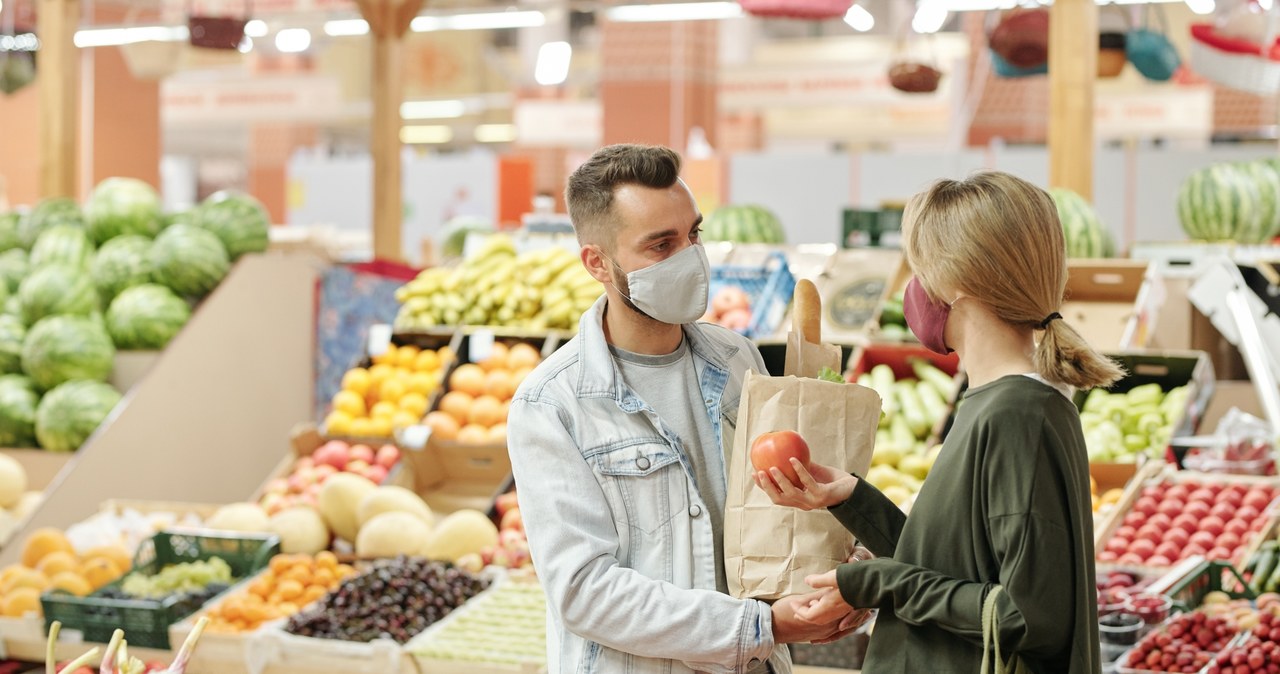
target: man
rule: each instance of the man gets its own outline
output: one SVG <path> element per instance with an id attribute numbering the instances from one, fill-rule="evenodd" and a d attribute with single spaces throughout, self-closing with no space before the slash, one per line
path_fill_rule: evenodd
<path id="1" fill-rule="evenodd" d="M 793 613 L 805 599 L 790 597 L 772 604 L 727 596 L 722 550 L 727 464 L 745 372 L 765 370 L 758 351 L 746 338 L 719 327 L 695 322 L 705 313 L 710 269 L 699 239 L 701 216 L 687 187 L 679 179 L 680 157 L 668 148 L 617 144 L 598 151 L 569 178 L 566 198 L 586 269 L 605 286 L 605 295 L 581 318 L 579 334 L 529 375 L 515 397 L 509 416 L 509 444 L 520 504 L 535 564 L 549 600 L 548 659 L 552 673 L 791 672 L 785 643 L 827 639 L 838 634 L 838 625 L 802 624 Z"/>

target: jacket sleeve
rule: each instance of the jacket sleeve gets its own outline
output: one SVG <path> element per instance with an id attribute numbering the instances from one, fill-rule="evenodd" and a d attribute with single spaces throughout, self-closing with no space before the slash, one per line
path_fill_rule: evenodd
<path id="1" fill-rule="evenodd" d="M 860 478 L 852 494 L 845 502 L 830 508 L 830 512 L 856 537 L 861 544 L 879 558 L 893 557 L 903 527 L 907 517 L 900 508 L 886 497 L 873 485 Z"/>
<path id="2" fill-rule="evenodd" d="M 992 544 L 1004 555 L 999 578 L 1005 592 L 996 599 L 999 619 L 999 639 L 1004 653 L 1015 653 L 1043 659 L 1060 655 L 1071 641 L 1073 623 L 1068 618 L 1077 599 L 1071 582 L 1047 582 L 1043 570 L 1060 567 L 1063 550 L 1070 550 L 1071 543 L 1064 530 L 1033 515 L 997 517 L 991 523 Z M 891 607 L 896 617 L 912 625 L 932 624 L 980 643 L 982 631 L 981 612 L 990 584 L 952 578 L 931 570 L 890 559 L 875 559 L 839 566 L 837 573 L 838 584 L 844 600 L 854 607 Z"/>
<path id="3" fill-rule="evenodd" d="M 607 647 L 643 657 L 682 660 L 691 669 L 719 674 L 747 671 L 768 659 L 774 647 L 770 606 L 755 600 L 741 600 L 714 591 L 682 589 L 619 565 L 619 538 L 607 499 L 591 466 L 583 457 L 560 408 L 552 402 L 518 397 L 509 411 L 509 446 L 520 506 L 531 551 L 554 618 L 570 632 Z"/>

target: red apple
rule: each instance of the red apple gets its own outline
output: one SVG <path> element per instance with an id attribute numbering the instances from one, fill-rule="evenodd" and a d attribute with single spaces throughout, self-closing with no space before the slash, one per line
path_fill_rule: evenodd
<path id="1" fill-rule="evenodd" d="M 375 454 L 373 449 L 367 445 L 361 444 L 351 446 L 350 453 L 350 461 L 360 461 L 367 465 L 374 463 Z"/>
<path id="2" fill-rule="evenodd" d="M 397 465 L 401 457 L 401 452 L 396 446 L 388 444 L 379 448 L 375 456 L 375 462 L 389 471 Z"/>
<path id="3" fill-rule="evenodd" d="M 320 447 L 313 453 L 312 458 L 316 465 L 327 465 L 336 470 L 343 470 L 350 458 L 350 449 L 346 442 L 331 440 Z"/>
<path id="4" fill-rule="evenodd" d="M 1113 535 L 1118 538 L 1122 538 L 1130 541 L 1137 538 L 1137 531 L 1135 528 L 1128 526 L 1122 526 L 1117 528 Z"/>
<path id="5" fill-rule="evenodd" d="M 503 516 L 511 509 L 518 507 L 518 501 L 516 491 L 511 491 L 498 496 L 495 501 L 495 509 L 500 519 Z"/>
<path id="6" fill-rule="evenodd" d="M 1185 513 L 1174 518 L 1171 525 L 1172 529 L 1181 530 L 1188 534 L 1198 531 L 1199 527 L 1199 519 L 1192 515 Z"/>
<path id="7" fill-rule="evenodd" d="M 1256 488 L 1247 492 L 1241 504 L 1246 505 L 1254 508 L 1259 511 L 1265 510 L 1270 503 L 1272 499 L 1269 493 L 1261 489 Z"/>
<path id="8" fill-rule="evenodd" d="M 1131 552 L 1122 555 L 1117 559 L 1117 563 L 1128 565 L 1142 565 L 1146 562 L 1142 557 Z"/>
<path id="9" fill-rule="evenodd" d="M 1186 484 L 1176 484 L 1171 486 L 1166 490 L 1165 495 L 1168 498 L 1176 498 L 1185 501 L 1193 489 Z"/>
<path id="10" fill-rule="evenodd" d="M 380 464 L 375 464 L 368 467 L 365 472 L 365 477 L 366 477 L 375 484 L 381 485 L 388 478 L 388 469 Z"/>
<path id="11" fill-rule="evenodd" d="M 1196 543 L 1190 543 L 1183 549 L 1181 557 L 1185 559 L 1198 556 L 1204 556 L 1207 549 L 1201 545 Z"/>
<path id="12" fill-rule="evenodd" d="M 502 518 L 500 524 L 500 530 L 513 529 L 523 531 L 523 522 L 521 513 L 518 507 L 507 512 Z"/>
<path id="13" fill-rule="evenodd" d="M 800 486 L 799 479 L 790 462 L 792 458 L 798 459 L 803 466 L 808 466 L 810 458 L 809 446 L 800 435 L 792 431 L 778 431 L 760 435 L 752 442 L 750 450 L 750 460 L 755 470 L 768 472 L 772 468 L 778 468 L 793 485 Z"/>

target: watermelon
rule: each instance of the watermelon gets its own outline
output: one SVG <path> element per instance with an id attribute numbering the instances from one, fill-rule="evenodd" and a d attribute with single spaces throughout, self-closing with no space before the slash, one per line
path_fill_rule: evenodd
<path id="1" fill-rule="evenodd" d="M 25 324 L 30 325 L 43 318 L 54 315 L 88 315 L 100 310 L 97 292 L 87 271 L 57 264 L 51 264 L 36 270 L 20 284 L 17 294 Z"/>
<path id="2" fill-rule="evenodd" d="M 0 254 L 0 280 L 12 294 L 16 292 L 21 282 L 29 275 L 30 269 L 27 252 L 21 248 L 16 248 Z"/>
<path id="3" fill-rule="evenodd" d="M 1216 164 L 1195 172 L 1184 182 L 1177 196 L 1177 213 L 1183 229 L 1191 239 L 1211 241 L 1233 241 L 1241 243 L 1258 243 L 1264 241 L 1266 207 L 1255 177 L 1237 165 L 1229 164 Z"/>
<path id="4" fill-rule="evenodd" d="M 114 363 L 115 349 L 105 328 L 99 319 L 80 316 L 51 316 L 38 322 L 28 330 L 22 349 L 22 368 L 40 390 L 48 390 L 71 379 L 105 381 L 110 374 Z"/>
<path id="5" fill-rule="evenodd" d="M 21 359 L 21 353 L 26 334 L 26 327 L 19 318 L 9 315 L 0 315 L 0 374 L 18 374 L 22 372 Z"/>
<path id="6" fill-rule="evenodd" d="M 35 418 L 39 397 L 31 380 L 25 376 L 12 374 L 0 376 L 0 446 L 14 448 L 36 448 L 35 425 Z"/>
<path id="7" fill-rule="evenodd" d="M 122 398 L 121 394 L 109 385 L 98 381 L 68 381 L 49 391 L 37 405 L 35 417 L 35 433 L 40 446 L 48 451 L 63 452 L 76 451 L 108 417 Z"/>
<path id="8" fill-rule="evenodd" d="M 1066 188 L 1054 188 L 1049 191 L 1057 208 L 1059 219 L 1063 229 L 1067 258 L 1103 258 L 1112 257 L 1115 253 L 1115 244 L 1109 229 L 1102 223 L 1092 205 L 1077 193 Z"/>
<path id="9" fill-rule="evenodd" d="M 97 185 L 84 205 L 84 214 L 89 234 L 97 245 L 122 235 L 130 234 L 154 237 L 161 228 L 161 200 L 155 189 L 145 182 L 133 178 L 113 177 L 102 181 Z"/>
<path id="10" fill-rule="evenodd" d="M 13 249 L 22 247 L 18 234 L 18 230 L 22 215 L 16 211 L 5 213 L 0 213 L 0 252 L 4 252 Z"/>
<path id="11" fill-rule="evenodd" d="M 18 234 L 21 247 L 30 250 L 41 233 L 51 227 L 58 225 L 69 225 L 84 228 L 85 224 L 81 210 L 74 200 L 66 198 L 53 198 L 42 201 L 22 218 L 19 224 Z"/>
<path id="12" fill-rule="evenodd" d="M 161 230 L 167 228 L 175 224 L 195 224 L 195 209 L 169 212 L 162 215 Z"/>
<path id="13" fill-rule="evenodd" d="M 247 253 L 265 251 L 269 243 L 270 218 L 264 206 L 255 198 L 246 194 L 224 190 L 209 196 L 196 210 L 194 219 L 196 225 L 216 235 L 223 244 L 232 262 Z"/>
<path id="14" fill-rule="evenodd" d="M 777 216 L 767 208 L 756 205 L 727 205 L 717 209 L 702 223 L 702 239 L 706 241 L 728 241 L 740 243 L 767 243 L 778 244 L 785 243 L 785 232 Z"/>
<path id="15" fill-rule="evenodd" d="M 130 287 L 150 282 L 152 276 L 149 257 L 152 244 L 151 239 L 138 235 L 123 235 L 107 242 L 99 249 L 90 265 L 90 274 L 104 304 L 108 304 L 122 291 Z"/>
<path id="16" fill-rule="evenodd" d="M 154 279 L 184 297 L 199 298 L 209 293 L 227 274 L 230 263 L 226 249 L 217 236 L 193 225 L 176 224 L 164 230 L 156 239 L 149 255 Z"/>
<path id="17" fill-rule="evenodd" d="M 81 269 L 87 269 L 94 252 L 94 247 L 85 229 L 67 225 L 58 225 L 46 229 L 38 238 L 30 253 L 29 260 L 31 268 L 35 269 L 50 264 L 63 264 Z"/>
<path id="18" fill-rule="evenodd" d="M 15 295 L 9 297 L 0 310 L 0 315 L 11 316 L 17 319 L 25 325 L 21 308 L 21 303 Z"/>
<path id="19" fill-rule="evenodd" d="M 1276 236 L 1280 236 L 1280 163 L 1275 163 L 1270 160 L 1260 160 L 1240 165 L 1256 182 L 1263 205 L 1263 212 L 1260 235 L 1260 242 L 1265 242 Z"/>
<path id="20" fill-rule="evenodd" d="M 111 304 L 106 315 L 107 330 L 118 349 L 158 350 L 164 348 L 189 320 L 191 313 L 189 305 L 165 286 L 154 284 L 145 284 L 123 290 Z"/>
<path id="21" fill-rule="evenodd" d="M 493 225 L 488 219 L 472 216 L 457 216 L 444 225 L 445 234 L 442 249 L 442 255 L 446 258 L 463 258 L 466 240 L 471 233 L 487 234 L 495 231 Z"/>

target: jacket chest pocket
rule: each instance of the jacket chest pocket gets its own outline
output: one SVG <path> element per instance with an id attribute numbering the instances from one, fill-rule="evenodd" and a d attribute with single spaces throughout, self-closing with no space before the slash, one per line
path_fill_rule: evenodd
<path id="1" fill-rule="evenodd" d="M 684 469 L 675 450 L 661 442 L 652 442 L 611 449 L 597 453 L 590 459 L 601 478 L 601 484 L 614 510 L 614 522 L 645 534 L 652 534 L 660 530 L 678 513 L 683 513 L 688 507 L 688 489 Z"/>

